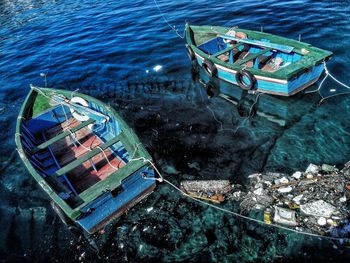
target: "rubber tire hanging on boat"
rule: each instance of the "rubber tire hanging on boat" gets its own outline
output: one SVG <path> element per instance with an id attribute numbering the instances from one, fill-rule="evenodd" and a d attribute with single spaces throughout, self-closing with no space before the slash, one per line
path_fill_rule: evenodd
<path id="1" fill-rule="evenodd" d="M 53 201 L 50 202 L 52 208 L 59 217 L 63 224 L 66 225 L 71 225 L 71 218 L 70 220 L 67 216 L 59 206 Z"/>
<path id="2" fill-rule="evenodd" d="M 253 74 L 250 72 L 246 70 L 241 70 L 237 72 L 235 77 L 237 82 L 238 86 L 244 90 L 252 90 L 254 87 L 256 83 L 256 80 Z M 249 81 L 249 83 L 246 83 L 243 79 L 245 76 Z"/>
<path id="3" fill-rule="evenodd" d="M 193 61 L 195 58 L 195 54 L 191 47 L 189 46 L 191 45 L 186 45 L 187 54 L 191 61 Z"/>
<path id="4" fill-rule="evenodd" d="M 217 69 L 215 65 L 211 61 L 207 60 L 204 60 L 202 64 L 202 66 L 206 73 L 211 77 L 215 77 L 217 73 Z"/>

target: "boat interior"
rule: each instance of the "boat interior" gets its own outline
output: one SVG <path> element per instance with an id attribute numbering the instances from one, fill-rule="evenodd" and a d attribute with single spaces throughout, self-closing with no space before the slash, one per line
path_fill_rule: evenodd
<path id="1" fill-rule="evenodd" d="M 223 36 L 218 36 L 198 46 L 199 49 L 212 57 L 215 57 L 226 63 L 248 68 L 252 68 L 267 72 L 274 72 L 295 62 L 301 59 L 302 55 L 292 51 L 288 50 L 284 52 L 283 49 L 283 45 L 279 45 L 280 49 L 278 48 L 276 44 L 270 43 L 270 40 L 266 39 L 262 39 L 257 41 L 248 39 L 246 34 L 241 32 L 237 32 L 241 38 L 237 39 Z M 263 43 L 264 46 L 260 45 Z"/>
<path id="2" fill-rule="evenodd" d="M 77 109 L 73 110 L 68 105 L 56 105 L 50 109 L 32 118 L 23 121 L 21 125 L 21 141 L 27 157 L 36 170 L 60 196 L 62 199 L 66 200 L 73 196 L 80 196 L 78 195 L 98 182 L 107 178 L 130 160 L 129 154 L 120 139 L 122 128 L 119 123 L 109 116 L 108 121 L 101 123 L 97 119 L 91 118 L 91 112 L 89 113 L 90 118 L 81 118 L 82 111 L 77 115 Z M 98 105 L 89 104 L 100 113 L 107 114 L 103 108 Z"/>

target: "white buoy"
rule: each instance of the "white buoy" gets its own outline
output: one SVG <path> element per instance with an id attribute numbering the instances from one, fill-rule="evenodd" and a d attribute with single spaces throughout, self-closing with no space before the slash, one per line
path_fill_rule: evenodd
<path id="1" fill-rule="evenodd" d="M 156 65 L 154 68 L 153 66 L 153 70 L 156 72 L 160 71 L 162 68 L 162 66 L 160 65 Z"/>

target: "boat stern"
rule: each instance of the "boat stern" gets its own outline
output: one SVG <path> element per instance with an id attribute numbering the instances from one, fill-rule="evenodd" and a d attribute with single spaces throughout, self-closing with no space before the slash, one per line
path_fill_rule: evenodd
<path id="1" fill-rule="evenodd" d="M 121 182 L 120 186 L 112 190 L 106 191 L 79 211 L 83 214 L 76 221 L 77 224 L 90 234 L 94 233 L 108 224 L 112 220 L 120 216 L 150 194 L 152 193 L 156 185 L 154 168 L 147 166 L 143 167 L 126 178 Z"/>

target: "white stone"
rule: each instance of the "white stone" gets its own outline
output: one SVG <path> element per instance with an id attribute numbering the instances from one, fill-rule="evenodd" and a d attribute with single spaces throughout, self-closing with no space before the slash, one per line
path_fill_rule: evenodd
<path id="1" fill-rule="evenodd" d="M 296 226 L 296 215 L 295 211 L 294 211 L 287 209 L 282 208 L 275 206 L 274 221 L 274 222 L 286 225 L 295 226 Z"/>
<path id="2" fill-rule="evenodd" d="M 263 193 L 263 188 L 259 188 L 253 192 L 254 194 L 258 195 L 262 195 Z"/>
<path id="3" fill-rule="evenodd" d="M 326 218 L 322 217 L 320 217 L 317 222 L 319 224 L 317 225 L 323 226 L 327 224 L 327 222 Z"/>
<path id="4" fill-rule="evenodd" d="M 320 167 L 314 164 L 310 164 L 307 168 L 305 172 L 308 173 L 316 173 L 314 174 L 318 173 L 320 168 L 318 168 Z"/>
<path id="5" fill-rule="evenodd" d="M 303 194 L 296 196 L 292 199 L 296 204 L 300 204 L 300 202 L 303 196 Z"/>
<path id="6" fill-rule="evenodd" d="M 313 177 L 314 176 L 310 173 L 309 172 L 306 176 L 307 179 L 312 179 Z"/>
<path id="7" fill-rule="evenodd" d="M 305 204 L 300 206 L 300 211 L 304 214 L 312 216 L 321 217 L 330 217 L 336 209 L 334 206 L 322 200 L 318 200 L 313 202 Z"/>
<path id="8" fill-rule="evenodd" d="M 289 181 L 286 177 L 282 177 L 280 180 L 280 183 L 283 184 L 290 182 Z"/>
<path id="9" fill-rule="evenodd" d="M 272 184 L 270 181 L 264 181 L 264 184 L 269 187 L 273 185 Z"/>
<path id="10" fill-rule="evenodd" d="M 347 201 L 347 200 L 346 196 L 344 196 L 340 198 L 339 201 L 339 202 L 343 203 Z"/>
<path id="11" fill-rule="evenodd" d="M 279 188 L 277 191 L 281 193 L 287 193 L 292 191 L 294 189 L 290 186 L 287 187 Z"/>
<path id="12" fill-rule="evenodd" d="M 300 179 L 302 175 L 303 174 L 299 171 L 298 171 L 294 173 L 293 173 L 292 177 L 294 177 L 296 179 Z"/>
<path id="13" fill-rule="evenodd" d="M 331 226 L 334 226 L 335 224 L 333 220 L 331 219 L 327 219 L 327 224 Z"/>

